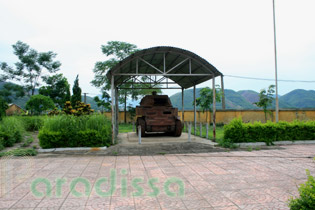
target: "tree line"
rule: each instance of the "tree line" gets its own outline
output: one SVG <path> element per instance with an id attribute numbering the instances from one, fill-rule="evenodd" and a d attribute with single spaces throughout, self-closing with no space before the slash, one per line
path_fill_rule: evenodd
<path id="1" fill-rule="evenodd" d="M 81 101 L 81 89 L 79 86 L 79 77 L 77 76 L 72 89 L 72 96 L 70 92 L 70 86 L 67 79 L 62 73 L 58 73 L 61 67 L 61 62 L 56 60 L 57 54 L 51 51 L 45 52 L 39 52 L 31 47 L 27 44 L 20 41 L 13 45 L 13 53 L 17 56 L 18 60 L 12 67 L 5 62 L 0 62 L 0 69 L 2 70 L 0 77 L 1 82 L 9 82 L 4 84 L 0 92 L 0 101 L 3 105 L 1 115 L 3 115 L 7 107 L 6 103 L 10 103 L 15 99 L 22 97 L 26 95 L 30 96 L 30 100 L 26 103 L 26 108 L 37 114 L 55 107 L 62 109 L 66 101 L 71 101 L 71 105 L 75 107 L 77 101 Z M 97 104 L 102 110 L 106 111 L 110 110 L 111 99 L 108 93 L 110 89 L 110 82 L 106 76 L 107 71 L 114 67 L 120 61 L 132 54 L 140 50 L 137 46 L 129 43 L 117 41 L 111 41 L 101 46 L 101 50 L 106 57 L 105 61 L 100 61 L 96 62 L 93 70 L 94 74 L 94 78 L 90 83 L 101 90 L 101 97 L 96 96 L 94 99 Z M 137 100 L 142 96 L 150 94 L 152 90 L 148 89 L 131 89 L 130 83 L 121 85 L 123 89 L 119 90 L 119 103 L 123 105 L 126 114 L 127 108 L 127 99 Z M 144 82 L 148 81 L 146 77 L 139 78 Z M 35 91 L 39 88 L 38 95 Z M 144 85 L 137 85 L 141 88 Z M 161 93 L 161 90 L 156 91 Z"/>
<path id="2" fill-rule="evenodd" d="M 0 68 L 2 71 L 0 78 L 0 82 L 10 81 L 9 83 L 5 83 L 0 91 L 0 115 L 3 116 L 7 107 L 7 103 L 11 103 L 12 100 L 27 95 L 31 96 L 25 107 L 37 114 L 55 107 L 59 109 L 63 109 L 66 101 L 71 101 L 71 104 L 75 109 L 77 102 L 81 102 L 81 94 L 82 90 L 79 86 L 79 74 L 75 79 L 71 95 L 70 90 L 70 86 L 66 77 L 61 73 L 56 73 L 60 70 L 61 62 L 56 60 L 57 54 L 51 51 L 45 52 L 39 52 L 19 40 L 16 44 L 12 45 L 13 49 L 13 53 L 17 56 L 18 60 L 12 67 L 5 62 L 0 62 Z M 97 104 L 104 112 L 110 110 L 111 104 L 111 98 L 108 92 L 111 87 L 110 81 L 106 76 L 107 72 L 123 59 L 140 50 L 136 45 L 125 42 L 117 41 L 110 41 L 101 46 L 101 51 L 106 57 L 104 61 L 97 61 L 93 67 L 94 78 L 90 83 L 101 90 L 101 97 L 95 96 L 94 100 Z M 134 84 L 138 87 L 133 89 L 131 85 L 131 79 L 121 85 L 119 92 L 119 103 L 123 105 L 125 116 L 128 109 L 132 111 L 132 108 L 127 106 L 127 99 L 136 100 L 145 95 L 151 94 L 152 90 L 147 88 L 145 84 Z M 212 88 L 206 87 L 199 92 L 201 97 L 196 99 L 196 105 L 201 107 L 202 111 L 211 111 L 212 97 Z M 267 115 L 267 107 L 272 103 L 273 86 L 270 86 L 268 90 L 261 90 L 259 102 L 255 103 L 257 106 L 262 107 Z M 216 100 L 220 102 L 222 94 L 219 87 L 216 87 Z M 148 78 L 144 76 L 139 78 L 143 83 L 148 82 Z M 161 89 L 157 89 L 158 94 L 162 92 Z M 38 94 L 34 91 L 39 87 Z"/>
<path id="3" fill-rule="evenodd" d="M 78 75 L 74 83 L 72 97 L 70 93 L 70 85 L 66 77 L 64 77 L 62 73 L 57 73 L 60 69 L 61 63 L 55 59 L 57 54 L 51 51 L 45 52 L 39 52 L 36 50 L 31 48 L 28 44 L 18 41 L 16 44 L 12 45 L 13 49 L 13 53 L 17 56 L 18 60 L 12 67 L 5 62 L 0 62 L 0 68 L 2 71 L 0 75 L 0 81 L 5 82 L 2 89 L 0 90 L 1 112 L 1 116 L 3 116 L 7 107 L 7 104 L 12 102 L 13 100 L 27 95 L 30 96 L 30 100 L 26 104 L 26 109 L 34 113 L 38 114 L 42 112 L 56 107 L 60 109 L 64 107 L 65 102 L 71 100 L 75 106 L 76 101 L 81 101 L 81 87 L 80 89 Z M 36 90 L 38 88 L 38 94 L 36 94 Z"/>

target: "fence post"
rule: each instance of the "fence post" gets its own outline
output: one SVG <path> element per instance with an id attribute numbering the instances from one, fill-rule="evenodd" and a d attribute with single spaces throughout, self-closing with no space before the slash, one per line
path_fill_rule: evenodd
<path id="1" fill-rule="evenodd" d="M 135 123 L 136 122 L 132 121 L 132 129 L 134 133 L 135 131 Z"/>
<path id="2" fill-rule="evenodd" d="M 199 130 L 200 134 L 200 137 L 202 137 L 202 122 L 200 122 L 200 132 Z"/>
<path id="3" fill-rule="evenodd" d="M 139 125 L 138 128 L 138 132 L 139 144 L 141 144 L 141 125 Z"/>
<path id="4" fill-rule="evenodd" d="M 208 136 L 209 132 L 208 134 L 209 130 L 208 123 L 206 123 L 206 139 L 208 139 Z"/>
<path id="5" fill-rule="evenodd" d="M 191 124 L 189 121 L 188 130 L 188 141 L 191 142 Z"/>

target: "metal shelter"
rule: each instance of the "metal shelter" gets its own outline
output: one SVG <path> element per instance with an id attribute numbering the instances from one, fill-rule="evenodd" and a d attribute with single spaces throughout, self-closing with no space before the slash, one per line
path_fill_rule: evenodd
<path id="1" fill-rule="evenodd" d="M 222 100 L 222 109 L 225 109 L 225 100 L 224 93 L 223 74 L 207 61 L 199 56 L 189 51 L 183 49 L 172 47 L 159 46 L 146 49 L 137 52 L 133 54 L 121 61 L 114 67 L 108 71 L 106 76 L 111 82 L 112 110 L 112 122 L 113 144 L 118 134 L 118 90 L 125 88 L 121 85 L 128 83 L 132 89 L 138 89 L 137 84 L 142 84 L 141 88 L 154 89 L 182 89 L 182 117 L 181 119 L 184 123 L 184 90 L 193 87 L 194 89 L 194 133 L 196 133 L 196 85 L 206 81 L 212 79 L 213 99 L 213 133 L 215 139 L 215 115 L 216 111 L 215 90 L 215 77 L 221 76 Z M 144 77 L 146 80 L 140 79 Z"/>

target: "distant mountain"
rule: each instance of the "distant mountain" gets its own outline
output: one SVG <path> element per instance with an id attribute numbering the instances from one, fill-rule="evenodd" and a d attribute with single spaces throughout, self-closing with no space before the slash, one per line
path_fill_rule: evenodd
<path id="1" fill-rule="evenodd" d="M 251 103 L 258 109 L 260 109 L 254 103 L 259 101 L 259 93 L 252 90 L 240 90 L 242 91 L 238 91 L 245 99 Z M 287 100 L 282 99 L 282 98 L 279 94 L 279 107 L 283 109 L 288 109 L 296 107 L 294 106 L 286 101 Z M 270 108 L 276 107 L 275 106 L 275 99 L 269 107 Z"/>
<path id="2" fill-rule="evenodd" d="M 315 92 L 314 90 L 310 90 L 296 89 L 280 97 L 279 101 L 284 101 L 289 104 L 292 106 L 290 107 L 307 108 L 315 108 Z"/>
<path id="3" fill-rule="evenodd" d="M 243 96 L 246 100 L 253 104 L 254 103 L 259 101 L 259 93 L 252 90 L 242 90 L 237 92 L 239 93 L 239 94 Z"/>
<path id="4" fill-rule="evenodd" d="M 308 90 L 310 91 L 305 90 L 297 89 L 299 90 L 294 90 L 282 96 L 279 96 L 279 107 L 282 109 L 290 109 L 315 108 L 315 90 Z M 240 109 L 238 110 L 247 109 L 261 109 L 252 103 L 259 101 L 259 93 L 251 90 L 244 90 L 236 92 L 233 90 L 225 89 L 226 109 Z M 193 103 L 192 105 L 193 98 L 193 89 L 189 89 L 184 91 L 184 105 L 186 110 L 193 110 Z M 182 109 L 181 92 L 175 94 L 170 97 L 172 103 L 176 108 Z M 196 98 L 200 97 L 199 91 L 203 88 L 196 88 Z M 222 108 L 221 103 L 217 103 L 216 106 L 217 110 Z M 275 107 L 275 101 L 274 101 L 270 107 Z M 199 107 L 196 108 L 199 109 Z"/>
<path id="5" fill-rule="evenodd" d="M 86 95 L 86 100 L 87 104 L 90 104 L 92 109 L 97 110 L 101 110 L 101 107 L 98 107 L 96 102 L 95 102 L 93 97 L 87 96 Z M 82 95 L 81 101 L 83 102 L 84 100 L 84 96 Z"/>
<path id="6" fill-rule="evenodd" d="M 296 89 L 282 96 L 279 96 L 279 105 L 281 109 L 292 109 L 315 108 L 315 90 L 310 90 Z M 259 100 L 259 93 L 252 90 L 246 90 L 236 91 L 229 89 L 225 89 L 226 109 L 236 109 L 240 110 L 249 109 L 259 109 L 256 105 L 252 104 Z M 184 100 L 185 110 L 193 110 L 193 89 L 188 89 L 184 91 Z M 170 97 L 172 104 L 176 107 L 180 109 L 182 108 L 181 92 L 171 95 Z M 25 109 L 25 103 L 29 100 L 29 96 L 24 96 L 25 97 L 15 99 L 12 103 L 16 104 Z M 94 97 L 87 96 L 87 103 L 91 104 L 91 108 L 96 110 L 100 110 L 93 98 Z M 130 105 L 134 106 L 139 105 L 140 101 L 136 101 L 128 100 L 126 105 Z M 196 88 L 196 98 L 200 97 L 199 91 L 203 88 Z M 222 109 L 222 103 L 216 103 L 216 109 Z M 2 89 L 5 82 L 0 82 L 0 90 Z M 271 106 L 272 108 L 275 107 L 275 101 Z M 36 89 L 34 93 L 38 94 L 38 89 Z M 120 104 L 120 109 L 123 109 L 123 105 Z M 84 99 L 82 95 L 82 102 Z M 196 108 L 199 109 L 199 107 Z"/>
<path id="7" fill-rule="evenodd" d="M 229 89 L 225 89 L 226 107 L 228 109 L 256 109 L 256 107 L 240 94 L 239 93 Z M 184 91 L 184 106 L 185 110 L 192 110 L 193 108 L 193 89 L 189 89 Z M 181 92 L 173 95 L 170 98 L 173 105 L 174 106 L 180 109 L 182 108 L 182 101 Z M 203 88 L 197 88 L 196 91 L 196 98 L 200 97 L 199 91 Z M 216 107 L 217 109 L 221 109 L 222 107 L 222 103 L 216 103 Z M 196 108 L 199 109 L 199 107 Z"/>
<path id="8" fill-rule="evenodd" d="M 239 93 L 234 91 L 234 90 L 227 89 L 226 88 L 225 93 L 226 109 L 256 109 L 258 108 L 254 105 Z M 221 107 L 221 102 L 220 105 Z"/>

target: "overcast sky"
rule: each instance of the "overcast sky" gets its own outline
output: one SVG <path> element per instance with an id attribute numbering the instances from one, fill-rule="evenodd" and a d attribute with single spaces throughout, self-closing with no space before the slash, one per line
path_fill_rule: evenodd
<path id="1" fill-rule="evenodd" d="M 64 74 L 72 86 L 76 75 L 79 74 L 81 90 L 88 93 L 92 96 L 100 92 L 89 83 L 94 77 L 93 68 L 96 61 L 106 60 L 100 49 L 101 45 L 114 40 L 132 43 L 142 49 L 162 45 L 178 47 L 191 51 L 204 58 L 225 75 L 266 78 L 274 79 L 273 17 L 272 12 L 272 0 L 165 0 L 154 1 L 150 0 L 102 0 L 98 1 L 94 0 L 85 1 L 73 0 L 0 0 L 0 61 L 4 61 L 12 65 L 17 61 L 11 46 L 19 40 L 25 42 L 38 51 L 53 51 L 58 54 L 57 58 L 62 64 L 60 73 Z M 278 58 L 278 79 L 299 80 L 315 80 L 315 0 L 276 0 L 276 15 Z M 257 91 L 270 85 L 273 81 L 261 81 L 240 79 L 225 77 L 225 88 L 237 90 L 251 89 Z M 301 88 L 309 90 L 315 88 L 315 83 L 295 83 L 279 82 L 279 94 L 284 94 L 294 89 Z M 210 81 L 198 86 L 202 87 L 212 85 Z M 168 95 L 175 91 L 167 91 Z"/>

